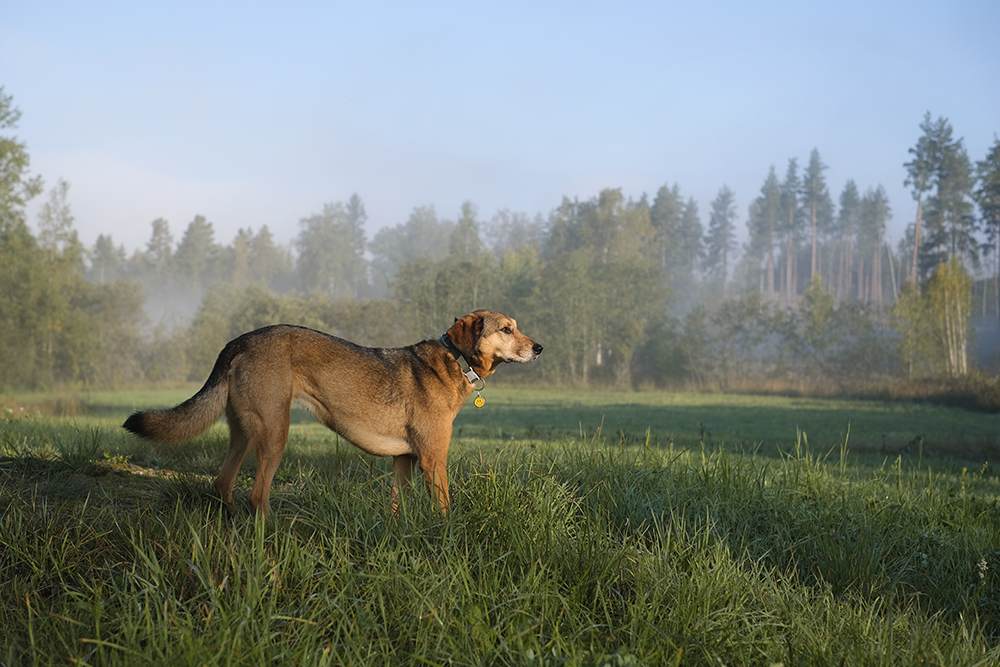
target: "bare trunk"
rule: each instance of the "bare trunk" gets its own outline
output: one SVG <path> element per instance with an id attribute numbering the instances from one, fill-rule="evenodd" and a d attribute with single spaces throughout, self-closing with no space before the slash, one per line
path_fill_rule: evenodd
<path id="1" fill-rule="evenodd" d="M 881 257 L 882 249 L 881 238 L 876 245 L 875 254 L 873 260 L 872 287 L 873 297 L 873 302 L 881 307 L 882 303 L 882 266 Z"/>
<path id="2" fill-rule="evenodd" d="M 793 233 L 790 229 L 789 233 L 786 252 L 786 303 L 791 304 L 793 301 L 793 295 L 795 290 L 793 276 L 794 270 L 793 261 L 794 263 L 793 252 L 794 243 L 793 238 Z"/>
<path id="3" fill-rule="evenodd" d="M 893 254 L 887 239 L 886 242 L 886 250 L 889 263 L 893 294 L 893 302 L 895 302 L 898 297 L 898 290 L 894 267 Z"/>
<path id="4" fill-rule="evenodd" d="M 774 295 L 774 269 L 773 240 L 771 232 L 769 229 L 768 236 L 768 250 L 767 273 L 767 295 L 769 300 L 773 299 Z"/>
<path id="5" fill-rule="evenodd" d="M 911 267 L 911 279 L 919 294 L 919 284 L 917 278 L 918 255 L 920 243 L 921 222 L 922 212 L 922 201 L 918 196 L 918 205 L 915 226 L 914 244 L 913 263 Z"/>
<path id="6" fill-rule="evenodd" d="M 812 231 L 811 275 L 809 279 L 813 280 L 817 273 L 818 268 L 817 255 L 817 205 L 814 199 L 812 206 L 812 219 L 811 223 Z"/>

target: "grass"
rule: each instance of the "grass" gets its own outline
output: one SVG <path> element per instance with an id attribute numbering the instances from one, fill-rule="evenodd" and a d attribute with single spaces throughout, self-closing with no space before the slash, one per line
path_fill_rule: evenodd
<path id="1" fill-rule="evenodd" d="M 410 495 L 399 518 L 390 515 L 388 460 L 371 459 L 314 424 L 296 423 L 272 495 L 272 519 L 252 518 L 246 499 L 253 470 L 243 470 L 234 518 L 209 494 L 210 483 L 227 445 L 223 424 L 185 445 L 167 448 L 136 441 L 117 426 L 133 405 L 145 405 L 142 393 L 100 395 L 91 414 L 68 418 L 32 416 L 0 422 L 0 561 L 2 664 L 160 664 L 667 665 L 996 664 L 1000 659 L 1000 479 L 981 455 L 996 416 L 898 405 L 694 395 L 508 391 L 490 387 L 484 411 L 468 407 L 459 415 L 450 462 L 454 511 L 442 518 L 422 492 Z M 891 425 L 901 441 L 923 435 L 927 447 L 884 454 L 881 442 Z M 156 397 L 165 404 L 187 397 L 187 390 Z M 873 443 L 860 455 L 853 453 L 856 440 Z M 966 430 L 960 439 L 947 429 L 956 423 Z"/>

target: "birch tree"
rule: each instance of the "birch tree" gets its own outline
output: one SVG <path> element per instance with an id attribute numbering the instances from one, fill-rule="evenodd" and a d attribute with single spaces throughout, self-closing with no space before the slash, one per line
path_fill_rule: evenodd
<path id="1" fill-rule="evenodd" d="M 972 307 L 972 288 L 973 280 L 957 257 L 952 257 L 949 261 L 939 265 L 927 285 L 927 296 L 929 308 L 946 365 L 946 372 L 951 378 L 967 374 L 969 369 L 967 352 L 968 348 Z"/>

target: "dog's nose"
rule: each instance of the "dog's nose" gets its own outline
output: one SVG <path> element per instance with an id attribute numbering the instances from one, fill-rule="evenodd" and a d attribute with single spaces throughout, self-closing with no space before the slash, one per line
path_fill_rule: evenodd
<path id="1" fill-rule="evenodd" d="M 543 347 L 542 345 L 538 343 L 534 343 L 533 348 L 532 348 L 535 354 L 539 354 L 543 351 Z"/>

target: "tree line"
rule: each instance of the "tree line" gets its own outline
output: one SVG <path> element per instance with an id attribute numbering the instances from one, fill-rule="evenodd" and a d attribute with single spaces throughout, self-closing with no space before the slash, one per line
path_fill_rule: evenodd
<path id="1" fill-rule="evenodd" d="M 456 317 L 476 308 L 493 308 L 513 315 L 547 347 L 544 361 L 530 370 L 532 378 L 558 384 L 625 386 L 689 385 L 734 390 L 779 381 L 851 384 L 897 378 L 960 376 L 973 370 L 967 354 L 972 313 L 997 317 L 997 274 L 984 278 L 988 260 L 1000 256 L 1000 139 L 982 161 L 973 164 L 946 119 L 926 115 L 904 169 L 919 212 L 894 250 L 885 234 L 892 207 L 881 184 L 862 189 L 848 180 L 834 205 L 819 150 L 812 150 L 804 170 L 791 158 L 781 179 L 771 166 L 745 217 L 747 241 L 738 245 L 736 193 L 724 185 L 710 204 L 705 225 L 697 202 L 674 184 L 663 185 L 653 196 L 628 197 L 619 189 L 605 189 L 588 199 L 566 199 L 546 216 L 502 210 L 484 220 L 471 202 L 464 203 L 453 220 L 441 217 L 433 206 L 416 206 L 406 221 L 367 235 L 365 206 L 358 194 L 301 218 L 293 243 L 280 245 L 268 227 L 240 230 L 230 244 L 217 242 L 211 221 L 196 215 L 178 238 L 164 218 L 152 221 L 148 243 L 130 253 L 105 233 L 88 249 L 74 231 L 68 184 L 60 181 L 49 191 L 33 231 L 26 218 L 25 203 L 44 192 L 41 178 L 32 175 L 26 146 L 13 137 L 0 137 L 0 350 L 0 389 L 204 379 L 224 342 L 250 329 L 277 322 L 304 324 L 369 345 L 392 346 L 438 335 Z M 15 127 L 19 113 L 0 87 L 0 131 Z M 514 382 L 526 371 L 508 373 Z"/>

